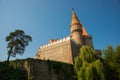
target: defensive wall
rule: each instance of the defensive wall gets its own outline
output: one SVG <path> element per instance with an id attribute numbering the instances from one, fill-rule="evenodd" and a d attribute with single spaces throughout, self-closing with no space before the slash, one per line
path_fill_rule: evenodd
<path id="1" fill-rule="evenodd" d="M 77 55 L 79 54 L 78 46 L 76 42 L 75 44 L 75 40 L 74 42 L 70 37 L 68 37 L 61 39 L 56 41 L 56 42 L 51 43 L 41 46 L 40 49 L 39 49 L 37 54 L 35 55 L 35 59 L 36 59 L 49 60 L 47 59 L 57 61 L 64 62 L 68 63 L 73 64 L 73 58 Z"/>
<path id="2" fill-rule="evenodd" d="M 14 61 L 10 61 L 10 66 L 14 67 L 15 68 L 19 68 L 26 72 L 26 74 L 27 80 L 76 80 L 72 77 L 74 77 L 73 65 L 69 64 L 63 63 L 53 61 L 45 60 L 47 61 L 43 60 L 33 59 L 29 58 L 31 59 L 18 60 Z M 24 74 L 23 76 L 25 76 Z"/>

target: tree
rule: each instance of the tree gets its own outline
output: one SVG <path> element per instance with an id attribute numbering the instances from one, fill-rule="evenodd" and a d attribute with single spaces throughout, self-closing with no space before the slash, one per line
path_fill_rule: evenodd
<path id="1" fill-rule="evenodd" d="M 8 53 L 7 64 L 8 66 L 9 62 L 10 56 L 13 56 L 14 57 L 18 54 L 22 55 L 24 53 L 25 49 L 25 47 L 29 45 L 29 42 L 33 41 L 32 40 L 32 38 L 28 35 L 25 34 L 24 31 L 20 30 L 15 30 L 15 32 L 11 32 L 6 38 L 6 42 L 8 42 L 7 46 L 8 50 L 7 55 Z"/>
<path id="2" fill-rule="evenodd" d="M 91 48 L 87 46 L 83 46 L 80 50 L 80 52 L 79 56 L 76 57 L 75 60 L 74 68 L 76 72 L 78 80 L 105 80 L 105 70 L 103 64 L 104 66 L 104 64 L 101 58 L 97 56 L 96 52 Z"/>
<path id="3" fill-rule="evenodd" d="M 113 46 L 108 46 L 106 50 L 105 48 L 104 52 L 103 50 L 105 63 L 107 65 L 106 70 L 107 68 L 107 73 L 109 76 L 108 75 L 109 80 L 120 80 L 120 45 L 119 45 L 115 48 L 111 47 Z M 112 73 L 112 74 L 111 75 L 111 73 Z"/>

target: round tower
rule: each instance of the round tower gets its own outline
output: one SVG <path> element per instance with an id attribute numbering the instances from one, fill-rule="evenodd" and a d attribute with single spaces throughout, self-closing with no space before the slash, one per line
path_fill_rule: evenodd
<path id="1" fill-rule="evenodd" d="M 82 25 L 76 15 L 74 11 L 72 11 L 72 17 L 70 29 L 71 33 L 71 38 L 75 40 L 75 42 L 77 42 L 81 47 L 84 43 L 83 41 L 83 37 L 82 33 L 83 33 L 82 29 Z"/>

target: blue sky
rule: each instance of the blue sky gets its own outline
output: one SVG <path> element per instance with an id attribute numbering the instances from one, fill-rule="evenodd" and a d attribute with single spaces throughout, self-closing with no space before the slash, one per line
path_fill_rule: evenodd
<path id="1" fill-rule="evenodd" d="M 93 41 L 95 49 L 104 49 L 109 45 L 113 45 L 114 47 L 120 44 L 120 0 L 0 0 L 0 60 L 6 60 L 7 56 L 7 44 L 5 41 L 5 37 L 11 32 L 17 30 L 15 29 L 20 29 L 24 30 L 26 34 L 30 35 L 33 39 L 29 46 L 27 46 L 26 50 L 24 55 L 20 56 L 19 55 L 14 58 L 11 57 L 11 59 L 18 59 L 32 57 L 37 53 L 37 51 L 41 45 L 48 43 L 49 40 L 55 38 L 59 39 L 68 36 L 70 33 L 69 27 L 70 27 L 72 10 L 73 7 L 79 19 L 86 29 L 88 33 L 89 34 L 93 36 Z"/>

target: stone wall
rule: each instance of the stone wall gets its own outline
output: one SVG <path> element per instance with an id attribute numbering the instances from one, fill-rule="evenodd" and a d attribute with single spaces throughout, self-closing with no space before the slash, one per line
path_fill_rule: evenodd
<path id="1" fill-rule="evenodd" d="M 71 45 L 72 57 L 74 59 L 75 57 L 79 55 L 80 51 L 80 46 L 78 46 L 76 42 L 72 40 L 71 41 Z M 73 60 L 73 61 L 74 61 L 74 60 Z"/>
<path id="2" fill-rule="evenodd" d="M 92 40 L 92 36 L 90 35 L 84 35 L 83 38 L 84 40 L 84 44 L 88 46 L 89 46 L 94 49 L 93 43 Z"/>
<path id="3" fill-rule="evenodd" d="M 42 60 L 32 59 L 28 59 L 26 60 L 12 61 L 13 62 L 9 65 L 12 66 L 15 68 L 19 68 L 17 67 L 24 69 L 22 70 L 26 71 L 28 80 L 75 80 L 74 76 L 73 65 L 68 64 L 64 63 L 63 63 L 52 61 L 46 60 L 48 61 Z"/>
<path id="4" fill-rule="evenodd" d="M 72 65 L 67 64 L 63 63 L 48 61 L 40 61 L 42 62 L 37 61 L 33 61 L 30 65 L 31 65 L 31 74 L 35 80 L 70 80 L 70 78 L 72 78 L 73 73 L 72 75 L 73 71 L 72 73 L 73 69 Z"/>
<path id="5" fill-rule="evenodd" d="M 61 41 L 61 42 L 54 45 L 49 46 L 45 47 L 39 49 L 37 55 L 36 53 L 35 59 L 49 60 L 47 59 L 57 61 L 64 62 L 68 63 L 73 64 L 72 52 L 71 45 L 71 40 L 70 39 L 68 40 Z"/>

